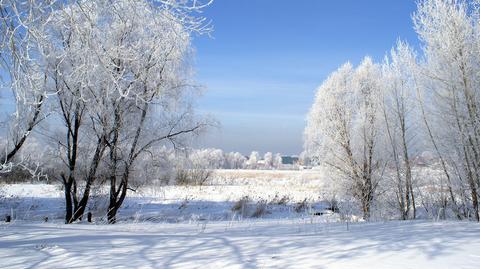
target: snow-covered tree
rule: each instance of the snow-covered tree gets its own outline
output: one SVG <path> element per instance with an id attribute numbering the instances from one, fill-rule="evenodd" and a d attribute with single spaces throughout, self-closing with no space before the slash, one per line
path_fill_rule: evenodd
<path id="1" fill-rule="evenodd" d="M 317 91 L 316 98 L 308 116 L 305 134 L 305 147 L 308 155 L 327 165 L 346 179 L 346 186 L 359 203 L 365 219 L 370 218 L 372 204 L 380 178 L 381 171 L 384 166 L 384 159 L 381 153 L 380 136 L 380 126 L 381 120 L 380 99 L 382 88 L 380 83 L 381 73 L 380 67 L 369 58 L 365 58 L 361 64 L 355 69 L 348 63 L 342 66 L 327 79 Z"/>
<path id="2" fill-rule="evenodd" d="M 273 162 L 273 167 L 274 165 L 275 169 L 280 169 L 282 167 L 283 163 L 282 155 L 280 153 L 276 153 Z"/>
<path id="3" fill-rule="evenodd" d="M 462 186 L 458 189 L 468 189 L 474 218 L 480 222 L 478 194 L 480 183 L 480 113 L 479 109 L 480 101 L 480 81 L 478 77 L 480 62 L 480 19 L 478 5 L 469 5 L 473 2 L 448 0 L 423 0 L 418 5 L 418 9 L 414 16 L 415 28 L 423 44 L 423 49 L 425 60 L 418 75 L 422 85 L 419 95 L 422 107 L 424 121 L 431 141 L 443 165 L 448 185 L 451 186 L 454 179 Z M 451 202 L 455 205 L 455 198 L 451 197 Z"/>
<path id="4" fill-rule="evenodd" d="M 224 154 L 222 150 L 218 149 L 210 148 L 206 148 L 208 149 L 193 150 L 189 155 L 189 159 L 193 161 L 198 165 L 196 166 L 202 167 L 206 169 L 220 169 L 224 167 L 226 162 Z"/>
<path id="5" fill-rule="evenodd" d="M 194 116 L 191 103 L 196 95 L 187 66 L 192 32 L 201 33 L 208 30 L 201 19 L 190 15 L 199 9 L 198 2 L 127 0 L 111 2 L 99 0 L 67 2 L 59 11 L 54 13 L 47 26 L 52 40 L 45 49 L 49 51 L 49 67 L 58 91 L 58 100 L 67 135 L 65 145 L 71 175 L 75 175 L 70 160 L 75 158 L 75 143 L 80 140 L 93 146 L 85 177 L 85 185 L 81 199 L 75 202 L 76 177 L 64 176 L 64 185 L 71 188 L 73 202 L 72 216 L 66 218 L 68 223 L 82 217 L 87 205 L 91 187 L 98 175 L 99 166 L 103 165 L 104 174 L 110 185 L 110 202 L 107 216 L 110 223 L 116 222 L 116 213 L 122 204 L 129 188 L 129 179 L 138 159 L 153 147 L 168 141 L 175 147 L 183 136 L 200 131 L 206 125 L 201 121 L 197 121 Z M 90 134 L 80 139 L 76 136 L 86 133 Z"/>
<path id="6" fill-rule="evenodd" d="M 0 82 L 7 85 L 0 85 L 2 92 L 3 97 L 12 101 L 12 107 L 3 107 L 2 110 L 9 113 L 5 126 L 6 142 L 0 150 L 0 172 L 8 172 L 13 165 L 12 161 L 23 145 L 28 137 L 41 120 L 45 118 L 44 108 L 48 94 L 48 76 L 45 64 L 43 60 L 44 53 L 42 45 L 48 42 L 45 27 L 53 10 L 57 8 L 57 0 L 27 1 L 0 0 Z"/>
<path id="7" fill-rule="evenodd" d="M 226 159 L 225 168 L 230 169 L 240 169 L 245 168 L 247 160 L 245 156 L 238 152 L 229 152 L 225 157 Z"/>
<path id="8" fill-rule="evenodd" d="M 260 156 L 259 152 L 255 151 L 252 151 L 248 159 L 247 164 L 247 165 L 249 169 L 257 169 L 259 160 L 260 160 Z"/>
<path id="9" fill-rule="evenodd" d="M 263 157 L 264 163 L 264 168 L 267 169 L 272 169 L 274 167 L 274 163 L 273 154 L 272 152 L 268 152 L 264 154 L 264 159 Z"/>
<path id="10" fill-rule="evenodd" d="M 412 217 L 416 218 L 416 208 L 413 183 L 412 166 L 412 156 L 417 154 L 415 147 L 419 142 L 420 137 L 419 127 L 421 126 L 417 106 L 416 91 L 417 87 L 415 78 L 416 66 L 416 56 L 412 49 L 405 43 L 399 41 L 396 48 L 392 50 L 390 54 L 383 65 L 383 78 L 382 76 L 384 90 L 383 111 L 386 139 L 391 151 L 390 155 L 395 168 L 394 178 L 398 208 L 402 219 L 408 219 L 410 210 L 412 209 Z"/>

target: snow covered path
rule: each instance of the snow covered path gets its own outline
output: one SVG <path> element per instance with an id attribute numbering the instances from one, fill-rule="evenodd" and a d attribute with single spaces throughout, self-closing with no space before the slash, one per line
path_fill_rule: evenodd
<path id="1" fill-rule="evenodd" d="M 90 225 L 82 224 L 68 225 L 48 223 L 15 223 L 10 225 L 0 224 L 0 259 L 2 268 L 77 268 L 81 267 L 98 268 L 298 268 L 469 268 L 480 268 L 480 225 L 472 222 L 410 222 L 364 223 L 350 224 L 348 232 L 344 223 L 310 223 L 310 220 L 296 220 L 273 220 L 261 221 L 168 224 L 147 223 L 107 225 Z"/>

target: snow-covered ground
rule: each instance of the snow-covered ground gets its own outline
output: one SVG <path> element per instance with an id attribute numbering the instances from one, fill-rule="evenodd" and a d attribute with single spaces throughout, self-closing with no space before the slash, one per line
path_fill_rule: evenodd
<path id="1" fill-rule="evenodd" d="M 110 225 L 97 225 L 79 224 L 69 225 L 45 223 L 25 223 L 17 222 L 10 225 L 0 224 L 0 259 L 2 268 L 208 268 L 421 268 L 478 268 L 480 261 L 480 225 L 472 222 L 406 222 L 362 223 L 350 224 L 347 231 L 346 223 L 328 223 L 320 219 L 313 219 L 245 221 L 239 222 L 207 222 L 171 224 L 141 223 Z"/>
<path id="2" fill-rule="evenodd" d="M 119 213 L 119 224 L 105 225 L 106 190 L 101 188 L 94 191 L 89 208 L 94 216 L 94 223 L 63 224 L 64 204 L 61 186 L 52 184 L 24 184 L 0 185 L 0 216 L 13 215 L 14 219 L 10 224 L 0 222 L 0 268 L 240 268 L 475 268 L 480 268 L 480 224 L 469 222 L 398 221 L 369 223 L 361 222 L 351 223 L 341 222 L 338 215 L 328 210 L 328 183 L 319 171 L 257 171 L 241 170 L 235 171 L 217 170 L 207 186 L 146 186 L 130 193 Z M 248 196 L 243 210 L 232 210 L 242 198 Z M 255 212 L 263 206 L 265 211 L 255 218 Z"/>
<path id="3" fill-rule="evenodd" d="M 243 170 L 217 170 L 209 181 L 207 186 L 143 186 L 135 192 L 129 192 L 127 198 L 119 212 L 119 221 L 130 221 L 180 222 L 202 220 L 224 220 L 241 219 L 251 216 L 260 205 L 265 204 L 265 211 L 260 218 L 296 218 L 322 211 L 328 204 L 320 197 L 327 187 L 323 183 L 322 174 L 318 171 L 273 171 Z M 0 215 L 2 219 L 5 214 L 13 215 L 16 220 L 33 221 L 43 220 L 46 216 L 51 220 L 62 220 L 64 213 L 64 196 L 61 185 L 49 184 L 12 184 L 8 185 L 0 185 Z M 108 201 L 108 188 L 94 188 L 90 201 L 89 208 L 98 223 L 104 218 Z M 246 197 L 248 201 L 247 205 L 242 212 L 231 211 L 233 206 Z M 302 210 L 295 210 L 304 200 L 306 205 Z"/>

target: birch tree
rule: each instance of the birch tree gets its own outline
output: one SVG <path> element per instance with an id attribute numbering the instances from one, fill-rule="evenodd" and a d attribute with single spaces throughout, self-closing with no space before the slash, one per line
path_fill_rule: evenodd
<path id="1" fill-rule="evenodd" d="M 363 62 L 355 69 L 348 63 L 342 66 L 327 79 L 318 89 L 315 101 L 309 113 L 305 133 L 305 144 L 307 155 L 332 169 L 344 179 L 349 192 L 359 203 L 364 219 L 368 220 L 371 215 L 371 209 L 377 187 L 381 176 L 381 172 L 384 166 L 379 146 L 380 134 L 380 98 L 381 88 L 379 79 L 381 75 L 379 66 L 373 63 L 370 58 L 365 58 Z"/>
<path id="2" fill-rule="evenodd" d="M 412 210 L 412 218 L 416 218 L 416 208 L 413 184 L 412 165 L 412 156 L 418 155 L 415 151 L 415 146 L 419 144 L 418 140 L 420 136 L 418 129 L 421 126 L 418 119 L 415 77 L 416 57 L 414 52 L 406 43 L 399 41 L 396 48 L 392 50 L 389 57 L 387 57 L 383 67 L 383 72 L 382 79 L 384 83 L 383 114 L 385 122 L 385 131 L 387 140 L 391 150 L 391 158 L 394 165 L 394 176 L 396 183 L 396 195 L 399 209 L 402 219 L 408 219 L 410 210 Z"/>
<path id="3" fill-rule="evenodd" d="M 479 92 L 479 81 L 478 76 L 480 60 L 479 48 L 480 48 L 479 31 L 480 23 L 476 6 L 469 6 L 467 2 L 448 0 L 426 0 L 419 3 L 417 12 L 414 17 L 415 28 L 423 44 L 425 61 L 420 74 L 423 80 L 421 96 L 425 96 L 426 114 L 430 119 L 429 123 L 433 138 L 439 151 L 444 157 L 448 165 L 449 173 L 455 176 L 460 184 L 465 184 L 470 193 L 472 216 L 479 222 L 478 188 L 480 184 L 480 157 Z"/>

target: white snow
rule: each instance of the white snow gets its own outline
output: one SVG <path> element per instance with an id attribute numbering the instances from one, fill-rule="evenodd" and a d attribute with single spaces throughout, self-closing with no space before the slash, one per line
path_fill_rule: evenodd
<path id="1" fill-rule="evenodd" d="M 0 268 L 325 268 L 398 268 L 402 269 L 415 268 L 477 268 L 480 263 L 480 224 L 473 222 L 456 222 L 406 221 L 345 223 L 339 221 L 339 216 L 326 210 L 319 197 L 326 187 L 318 171 L 257 171 L 240 170 L 233 172 L 218 170 L 208 186 L 183 186 L 145 187 L 130 194 L 119 213 L 119 223 L 114 225 L 104 224 L 106 193 L 98 190 L 93 194 L 90 209 L 94 214 L 95 223 L 63 224 L 63 194 L 60 186 L 43 184 L 0 185 L 0 218 L 14 211 L 14 220 L 11 224 L 0 223 Z M 268 213 L 260 218 L 251 218 L 251 212 L 244 217 L 231 210 L 233 205 L 246 194 L 251 198 L 250 211 L 254 211 L 258 201 L 264 200 L 271 201 L 286 195 L 291 199 L 288 204 L 267 204 Z M 308 198 L 312 206 L 304 212 L 295 212 L 296 203 Z M 324 212 L 323 216 L 313 216 L 312 212 Z M 45 217 L 49 218 L 48 222 L 43 221 Z"/>
<path id="2" fill-rule="evenodd" d="M 175 268 L 394 268 L 406 269 L 411 268 L 477 268 L 480 263 L 480 225 L 472 222 L 406 222 L 362 223 L 350 224 L 347 231 L 346 223 L 329 223 L 298 219 L 235 222 L 208 222 L 172 224 L 143 223 L 108 225 L 28 223 L 17 222 L 10 225 L 0 224 L 0 260 L 3 268 Z"/>
<path id="3" fill-rule="evenodd" d="M 268 213 L 261 218 L 270 218 L 301 217 L 306 215 L 310 212 L 294 212 L 295 204 L 306 200 L 314 207 L 309 210 L 322 210 L 326 205 L 318 198 L 326 188 L 319 171 L 295 171 L 217 170 L 207 186 L 143 186 L 135 192 L 129 192 L 127 197 L 119 212 L 119 220 L 133 220 L 140 221 L 147 220 L 159 222 L 170 222 L 195 221 L 199 219 L 218 220 L 229 220 L 240 217 L 231 210 L 232 206 L 243 197 L 248 196 L 251 202 L 246 215 L 251 215 L 259 201 L 271 202 L 276 199 L 288 198 L 288 205 L 281 205 L 269 204 L 267 209 Z M 61 220 L 64 216 L 64 194 L 61 186 L 52 184 L 1 184 L 0 189 L 0 218 L 7 214 L 13 213 L 15 219 L 28 221 L 43 220 L 46 216 L 51 220 Z M 98 221 L 104 217 L 108 201 L 108 187 L 94 189 L 90 199 L 89 210 Z"/>

